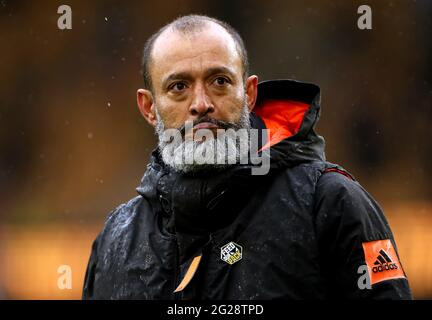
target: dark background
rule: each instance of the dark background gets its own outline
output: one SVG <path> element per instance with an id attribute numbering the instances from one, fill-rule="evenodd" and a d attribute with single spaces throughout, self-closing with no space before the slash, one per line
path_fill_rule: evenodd
<path id="1" fill-rule="evenodd" d="M 145 170 L 149 153 L 155 146 L 156 138 L 136 107 L 135 92 L 141 85 L 140 65 L 143 43 L 153 32 L 180 15 L 195 13 L 211 15 L 228 22 L 243 35 L 249 54 L 251 69 L 261 79 L 288 78 L 319 84 L 322 90 L 322 115 L 317 131 L 326 138 L 327 160 L 344 165 L 381 204 L 394 231 L 401 257 L 417 298 L 432 298 L 432 193 L 429 183 L 432 177 L 431 121 L 432 117 L 432 1 L 203 1 L 0 1 L 0 298 L 79 298 L 83 277 L 92 241 L 100 230 L 108 213 L 118 205 L 136 195 L 135 188 Z M 73 289 L 60 291 L 57 286 L 57 266 L 71 265 L 73 272 Z M 359 30 L 357 8 L 363 4 L 371 5 L 373 30 Z M 59 30 L 57 9 L 62 3 L 72 7 L 72 30 Z"/>

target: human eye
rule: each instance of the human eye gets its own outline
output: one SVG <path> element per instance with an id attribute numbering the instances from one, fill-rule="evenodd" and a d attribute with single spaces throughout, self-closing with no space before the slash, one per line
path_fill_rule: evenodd
<path id="1" fill-rule="evenodd" d="M 176 82 L 169 86 L 169 91 L 176 93 L 180 93 L 184 91 L 187 87 L 186 83 L 182 82 Z"/>
<path id="2" fill-rule="evenodd" d="M 214 79 L 214 83 L 218 86 L 225 86 L 230 83 L 230 81 L 227 77 L 219 76 Z"/>

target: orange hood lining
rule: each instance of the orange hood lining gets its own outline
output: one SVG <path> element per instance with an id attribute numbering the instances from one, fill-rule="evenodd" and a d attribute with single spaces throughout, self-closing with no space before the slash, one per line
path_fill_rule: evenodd
<path id="1" fill-rule="evenodd" d="M 267 149 L 283 140 L 296 134 L 300 128 L 305 114 L 310 105 L 306 103 L 292 100 L 273 99 L 269 99 L 264 101 L 253 110 L 263 121 L 268 131 L 269 137 L 267 143 L 263 146 L 261 150 Z"/>

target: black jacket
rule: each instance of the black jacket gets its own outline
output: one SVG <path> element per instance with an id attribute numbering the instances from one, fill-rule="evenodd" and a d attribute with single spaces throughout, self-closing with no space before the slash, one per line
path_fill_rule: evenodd
<path id="1" fill-rule="evenodd" d="M 114 210 L 109 216 L 102 231 L 94 241 L 85 279 L 83 299 L 322 299 L 373 298 L 408 299 L 412 298 L 407 279 L 399 260 L 391 230 L 378 204 L 349 173 L 337 165 L 324 161 L 324 139 L 315 133 L 314 128 L 320 113 L 320 90 L 316 85 L 287 80 L 277 80 L 260 83 L 258 89 L 258 101 L 251 119 L 253 127 L 274 129 L 276 133 L 269 138 L 271 161 L 270 173 L 261 176 L 251 175 L 250 165 L 237 165 L 216 175 L 180 175 L 167 169 L 155 150 L 138 190 L 139 195 Z M 190 281 L 182 291 L 174 293 L 189 268 L 196 270 Z M 369 272 L 362 278 L 358 268 L 367 264 Z M 196 269 L 190 266 L 194 257 L 201 257 Z M 359 283 L 372 283 L 371 288 L 360 288 Z"/>

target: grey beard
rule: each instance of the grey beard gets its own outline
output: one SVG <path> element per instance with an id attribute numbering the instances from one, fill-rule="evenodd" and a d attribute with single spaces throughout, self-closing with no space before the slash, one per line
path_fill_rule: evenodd
<path id="1" fill-rule="evenodd" d="M 245 102 L 238 123 L 223 123 L 225 124 L 223 129 L 228 130 L 221 134 L 218 133 L 216 137 L 204 141 L 184 140 L 184 127 L 179 129 L 182 133 L 182 139 L 171 141 L 164 140 L 165 127 L 156 107 L 157 124 L 155 128 L 155 132 L 158 137 L 158 148 L 163 161 L 168 166 L 178 172 L 187 173 L 212 170 L 222 170 L 233 164 L 239 163 L 241 159 L 247 159 L 249 148 L 250 112 Z M 197 159 L 196 155 L 201 155 Z M 229 134 L 234 132 L 236 134 Z"/>

